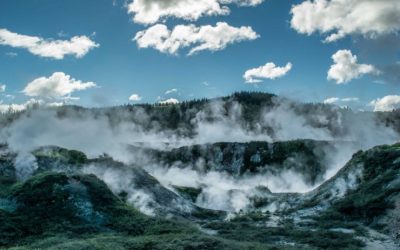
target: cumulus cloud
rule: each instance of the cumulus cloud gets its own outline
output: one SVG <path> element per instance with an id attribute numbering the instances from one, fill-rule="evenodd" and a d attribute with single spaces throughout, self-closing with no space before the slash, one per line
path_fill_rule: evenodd
<path id="1" fill-rule="evenodd" d="M 332 104 L 340 102 L 358 102 L 359 100 L 359 98 L 357 97 L 338 98 L 339 97 L 331 97 L 326 99 L 322 102 L 324 103 L 327 104 Z"/>
<path id="2" fill-rule="evenodd" d="M 176 99 L 174 98 L 170 98 L 159 102 L 161 104 L 177 104 L 180 102 Z"/>
<path id="3" fill-rule="evenodd" d="M 384 96 L 386 97 L 376 99 L 370 102 L 370 105 L 374 107 L 374 111 L 376 112 L 381 111 L 391 111 L 396 109 L 400 109 L 400 96 L 398 95 L 387 95 L 389 96 Z"/>
<path id="4" fill-rule="evenodd" d="M 16 111 L 21 111 L 26 109 L 26 106 L 23 104 L 0 104 L 0 111 L 1 113 L 5 113 L 11 111 L 15 112 Z"/>
<path id="5" fill-rule="evenodd" d="M 130 101 L 138 101 L 142 100 L 142 97 L 140 95 L 136 94 L 132 94 L 129 98 Z"/>
<path id="6" fill-rule="evenodd" d="M 337 102 L 341 99 L 337 97 L 330 97 L 332 98 L 328 98 L 323 101 L 323 103 L 328 104 L 332 104 Z"/>
<path id="7" fill-rule="evenodd" d="M 63 59 L 67 55 L 71 55 L 80 58 L 87 54 L 91 49 L 99 47 L 99 45 L 86 36 L 75 36 L 68 40 L 59 40 L 45 39 L 40 37 L 24 35 L 12 32 L 6 29 L 0 29 L 0 45 L 5 45 L 10 46 L 16 48 L 20 48 L 27 49 L 31 53 L 38 56 L 43 57 L 57 59 Z"/>
<path id="8" fill-rule="evenodd" d="M 134 22 L 144 24 L 153 24 L 161 20 L 164 20 L 168 17 L 173 17 L 193 21 L 198 19 L 203 16 L 227 15 L 230 13 L 230 9 L 225 5 L 234 3 L 240 6 L 255 6 L 263 2 L 265 0 L 134 0 L 128 4 L 128 13 L 133 14 L 133 18 Z"/>
<path id="9" fill-rule="evenodd" d="M 6 85 L 5 84 L 1 84 L 0 82 L 0 93 L 3 92 L 5 92 L 6 88 Z"/>
<path id="10" fill-rule="evenodd" d="M 8 103 L 10 104 L 2 103 L 0 101 L 0 113 L 15 112 L 19 112 L 30 108 L 37 107 L 58 107 L 62 106 L 66 103 L 64 102 L 47 102 L 43 100 L 39 99 L 32 98 L 23 103 Z M 10 99 L 14 99 L 14 96 L 5 96 Z"/>
<path id="11" fill-rule="evenodd" d="M 397 0 L 348 0 L 308 0 L 296 5 L 294 5 L 291 10 L 292 17 L 291 22 L 291 27 L 300 33 L 309 35 L 316 32 L 327 34 L 325 41 L 330 42 L 335 41 L 349 35 L 362 35 L 371 38 L 382 35 L 400 32 L 400 2 Z"/>
<path id="12" fill-rule="evenodd" d="M 225 3 L 227 4 L 232 3 L 236 4 L 240 6 L 256 6 L 264 2 L 264 0 L 220 0 L 221 3 Z"/>
<path id="13" fill-rule="evenodd" d="M 32 107 L 36 105 L 42 105 L 45 103 L 41 100 L 37 100 L 32 98 L 24 103 L 20 104 L 13 103 L 9 104 L 5 104 L 1 103 L 0 106 L 0 113 L 4 113 L 12 111 L 13 112 L 15 112 L 22 111 L 30 107 Z"/>
<path id="14" fill-rule="evenodd" d="M 358 61 L 357 56 L 352 54 L 351 50 L 338 50 L 332 57 L 334 64 L 329 68 L 327 80 L 335 80 L 337 84 L 345 84 L 352 80 L 360 77 L 365 74 L 373 73 L 375 74 L 379 72 L 373 65 L 365 64 L 359 64 Z"/>
<path id="15" fill-rule="evenodd" d="M 172 94 L 172 93 L 176 93 L 178 90 L 175 88 L 171 89 L 170 89 L 165 92 L 165 95 Z"/>
<path id="16" fill-rule="evenodd" d="M 260 79 L 269 79 L 273 80 L 277 78 L 283 77 L 285 75 L 292 69 L 292 65 L 290 62 L 286 64 L 287 65 L 283 67 L 279 67 L 274 64 L 274 63 L 270 62 L 266 64 L 257 68 L 255 68 L 247 70 L 243 76 L 247 83 L 258 83 L 263 81 Z"/>
<path id="17" fill-rule="evenodd" d="M 225 49 L 227 45 L 239 42 L 257 39 L 259 36 L 252 28 L 247 26 L 238 27 L 233 27 L 224 22 L 218 22 L 215 26 L 207 25 L 198 27 L 194 25 L 176 25 L 173 30 L 169 30 L 167 26 L 163 24 L 157 24 L 145 30 L 138 32 L 135 37 L 134 40 L 139 48 L 153 48 L 163 53 L 177 54 L 180 49 L 190 47 L 188 55 L 192 55 L 198 52 L 206 50 L 215 51 Z"/>
<path id="18" fill-rule="evenodd" d="M 95 87 L 97 85 L 93 82 L 84 82 L 77 80 L 66 74 L 62 72 L 55 72 L 49 77 L 42 77 L 38 78 L 27 84 L 23 91 L 24 94 L 31 97 L 39 97 L 59 99 L 71 98 L 70 94 L 76 91 L 84 90 Z"/>

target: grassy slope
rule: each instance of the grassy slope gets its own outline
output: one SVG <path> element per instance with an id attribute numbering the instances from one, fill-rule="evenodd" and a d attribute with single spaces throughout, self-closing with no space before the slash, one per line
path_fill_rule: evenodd
<path id="1" fill-rule="evenodd" d="M 0 210 L 0 246 L 9 247 L 19 245 L 26 246 L 15 249 L 33 248 L 48 249 L 170 249 L 268 249 L 266 244 L 239 242 L 206 235 L 202 233 L 191 223 L 147 217 L 123 202 L 111 192 L 105 184 L 94 176 L 90 175 L 78 175 L 70 176 L 60 173 L 45 172 L 37 175 L 22 183 L 15 184 L 7 195 L 8 199 L 16 201 L 16 208 L 12 211 Z"/>

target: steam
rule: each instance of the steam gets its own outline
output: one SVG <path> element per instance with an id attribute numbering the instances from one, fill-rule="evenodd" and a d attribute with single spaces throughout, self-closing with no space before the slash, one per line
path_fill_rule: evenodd
<path id="1" fill-rule="evenodd" d="M 31 153 L 27 152 L 20 152 L 15 159 L 16 175 L 17 179 L 22 180 L 24 180 L 28 178 L 37 170 L 38 166 L 36 160 L 36 159 Z"/>
<path id="2" fill-rule="evenodd" d="M 188 169 L 182 169 L 174 167 L 170 168 L 161 168 L 157 166 L 147 167 L 146 170 L 160 181 L 165 186 L 179 186 L 197 188 L 201 189 L 201 192 L 195 203 L 201 207 L 212 209 L 227 211 L 237 212 L 246 210 L 252 198 L 259 188 L 267 188 L 273 192 L 307 192 L 314 188 L 314 187 L 307 184 L 300 178 L 298 174 L 292 171 L 286 171 L 278 175 L 265 174 L 251 175 L 246 175 L 239 178 L 236 178 L 229 174 L 213 171 L 202 174 L 194 170 Z"/>
<path id="3" fill-rule="evenodd" d="M 161 182 L 165 187 L 180 186 L 198 188 L 202 190 L 196 202 L 201 207 L 231 211 L 245 210 L 251 199 L 260 187 L 266 187 L 273 192 L 306 192 L 316 187 L 306 182 L 300 174 L 292 171 L 283 171 L 272 174 L 265 173 L 235 177 L 225 173 L 213 171 L 203 172 L 187 167 L 165 166 L 161 163 L 154 165 L 144 149 L 170 150 L 182 146 L 220 142 L 279 141 L 298 139 L 306 139 L 353 142 L 345 145 L 338 144 L 334 151 L 324 152 L 329 156 L 326 160 L 327 170 L 324 174 L 324 180 L 333 176 L 350 158 L 353 153 L 360 149 L 366 149 L 379 144 L 391 144 L 399 140 L 399 134 L 391 128 L 378 122 L 374 113 L 362 112 L 358 113 L 325 105 L 316 106 L 297 104 L 281 98 L 275 98 L 272 105 L 263 107 L 256 120 L 249 121 L 245 119 L 246 114 L 242 105 L 237 101 L 217 99 L 204 104 L 200 109 L 189 109 L 179 116 L 188 118 L 176 129 L 167 129 L 163 122 L 154 120 L 145 107 L 135 106 L 130 109 L 121 108 L 88 110 L 79 108 L 65 107 L 54 109 L 43 109 L 29 110 L 20 114 L 10 122 L 4 123 L 0 129 L 0 142 L 6 143 L 12 151 L 19 154 L 15 161 L 18 178 L 23 179 L 29 177 L 37 168 L 34 157 L 28 153 L 42 146 L 53 145 L 81 151 L 93 158 L 105 153 L 122 162 L 142 167 Z M 115 193 L 124 191 L 128 193 L 127 200 L 147 214 L 154 215 L 155 211 L 151 205 L 154 201 L 153 194 L 140 189 L 131 181 L 134 177 L 129 173 L 100 169 L 94 165 L 84 170 L 88 173 L 94 173 L 106 182 Z M 127 145 L 135 145 L 138 149 L 132 152 Z M 199 158 L 199 167 L 204 165 Z M 186 204 L 176 204 L 185 208 Z"/>
<path id="4" fill-rule="evenodd" d="M 277 141 L 284 141 L 296 139 L 330 140 L 334 140 L 330 130 L 326 127 L 330 121 L 334 123 L 339 122 L 336 120 L 329 119 L 325 113 L 314 113 L 307 117 L 302 115 L 297 114 L 295 109 L 291 107 L 291 103 L 284 100 L 280 100 L 277 106 L 268 112 L 265 112 L 261 121 L 265 124 L 263 125 L 273 128 L 274 134 L 274 139 Z M 322 126 L 317 128 L 309 123 L 313 122 Z M 311 118 L 311 122 L 307 118 Z"/>
<path id="5" fill-rule="evenodd" d="M 222 142 L 237 142 L 260 141 L 272 141 L 272 138 L 266 133 L 262 133 L 260 126 L 252 130 L 248 129 L 244 126 L 242 108 L 240 104 L 236 102 L 233 103 L 227 113 L 223 101 L 214 101 L 209 104 L 205 110 L 200 110 L 190 123 L 195 124 L 196 131 L 196 135 L 189 144 L 200 144 Z"/>
<path id="6" fill-rule="evenodd" d="M 167 149 L 190 145 L 220 142 L 281 141 L 300 139 L 347 141 L 357 142 L 360 148 L 367 148 L 380 144 L 393 143 L 399 139 L 399 135 L 391 128 L 377 122 L 373 113 L 348 113 L 334 107 L 327 113 L 325 109 L 317 110 L 310 114 L 297 109 L 291 102 L 281 99 L 276 99 L 273 108 L 265 108 L 258 120 L 251 124 L 245 123 L 242 105 L 237 102 L 231 102 L 228 109 L 225 102 L 217 100 L 209 103 L 203 109 L 192 111 L 193 117 L 189 122 L 191 127 L 185 127 L 172 130 L 165 128 L 159 122 L 151 120 L 151 116 L 141 107 L 137 107 L 132 111 L 116 111 L 111 114 L 95 110 L 76 110 L 72 108 L 61 114 L 55 109 L 41 109 L 28 111 L 8 125 L 0 129 L 0 139 L 11 147 L 16 152 L 29 152 L 41 146 L 53 145 L 82 151 L 92 158 L 97 156 L 106 153 L 118 160 L 126 162 L 134 160 L 127 156 L 126 145 L 139 145 L 143 147 L 161 149 Z"/>
<path id="7" fill-rule="evenodd" d="M 150 216 L 155 216 L 155 211 L 151 205 L 153 201 L 153 197 L 148 193 L 144 191 L 137 187 L 134 181 L 135 177 L 133 173 L 129 171 L 122 169 L 117 169 L 107 168 L 95 165 L 91 165 L 84 168 L 83 172 L 87 174 L 93 174 L 104 181 L 113 192 L 117 194 L 124 192 L 127 194 L 126 200 L 131 204 L 132 204 L 143 213 Z"/>

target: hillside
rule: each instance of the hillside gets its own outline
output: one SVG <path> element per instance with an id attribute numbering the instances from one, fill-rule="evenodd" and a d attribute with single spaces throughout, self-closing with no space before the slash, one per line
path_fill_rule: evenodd
<path id="1" fill-rule="evenodd" d="M 270 94 L 242 92 L 227 97 L 168 105 L 135 105 L 92 109 L 69 106 L 50 108 L 38 107 L 21 112 L 10 113 L 1 115 L 0 144 L 0 220 L 0 248 L 10 249 L 248 249 L 374 249 L 378 246 L 384 249 L 397 249 L 400 245 L 400 195 L 400 153 L 397 111 L 382 113 L 358 112 L 323 104 L 304 104 Z"/>
<path id="2" fill-rule="evenodd" d="M 82 153 L 56 148 L 41 149 L 35 153 L 39 166 L 34 176 L 22 182 L 4 178 L 2 182 L 1 209 L 2 224 L 0 232 L 3 246 L 22 245 L 28 244 L 32 247 L 62 247 L 66 249 L 74 249 L 97 245 L 102 249 L 110 247 L 136 247 L 140 249 L 150 246 L 156 249 L 171 245 L 171 249 L 185 249 L 196 246 L 205 249 L 235 249 L 234 245 L 242 249 L 265 249 L 272 246 L 286 246 L 290 248 L 289 242 L 301 245 L 305 248 L 343 247 L 348 248 L 359 247 L 363 245 L 362 237 L 368 238 L 370 228 L 398 239 L 398 213 L 399 186 L 400 150 L 399 145 L 379 147 L 355 154 L 350 162 L 332 178 L 313 191 L 303 194 L 274 194 L 267 190 L 260 189 L 261 197 L 273 199 L 261 202 L 260 197 L 256 197 L 258 204 L 255 209 L 245 213 L 241 213 L 227 221 L 213 212 L 200 209 L 195 209 L 196 205 L 186 200 L 194 208 L 190 212 L 190 216 L 179 216 L 172 220 L 158 219 L 144 215 L 126 203 L 126 194 L 111 192 L 104 182 L 93 175 L 81 174 L 87 165 L 98 164 L 105 159 L 87 159 Z M 168 196 L 169 190 L 155 189 L 154 194 L 164 195 L 164 200 L 180 198 L 186 199 L 178 193 Z M 270 210 L 271 201 L 288 203 L 284 210 Z M 13 168 L 7 164 L 9 155 L 2 157 L 1 170 L 12 172 Z M 136 183 L 137 190 L 147 190 L 146 182 L 158 182 L 149 176 L 147 181 Z M 122 164 L 117 167 L 128 171 L 132 168 Z M 107 166 L 113 169 L 111 159 L 107 159 Z M 69 171 L 61 171 L 60 164 L 64 166 Z M 311 235 L 307 233 L 310 229 L 315 232 Z M 347 187 L 339 187 L 344 183 L 348 183 Z M 156 198 L 153 202 L 163 204 Z M 114 239 L 110 243 L 107 239 Z M 329 246 L 325 245 L 329 239 Z M 241 243 L 234 242 L 240 239 Z"/>
<path id="3" fill-rule="evenodd" d="M 366 111 L 360 112 L 354 111 L 348 108 L 340 108 L 334 105 L 318 103 L 303 103 L 272 94 L 261 92 L 238 92 L 229 96 L 217 98 L 186 101 L 176 104 L 138 104 L 101 108 L 86 108 L 78 106 L 44 107 L 33 105 L 27 111 L 17 112 L 10 112 L 1 115 L 0 123 L 6 126 L 24 115 L 28 115 L 38 109 L 55 110 L 57 118 L 83 119 L 89 117 L 95 119 L 104 118 L 113 126 L 117 126 L 124 122 L 133 123 L 144 131 L 160 132 L 158 131 L 172 131 L 178 135 L 193 138 L 200 123 L 205 122 L 229 122 L 236 127 L 260 133 L 266 133 L 271 139 L 280 140 L 283 135 L 276 131 L 280 126 L 286 129 L 294 125 L 287 122 L 302 123 L 297 128 L 301 132 L 308 127 L 319 130 L 325 130 L 327 136 L 343 137 L 353 132 L 350 123 L 357 124 L 373 121 L 378 125 L 382 124 L 399 131 L 400 114 L 398 110 L 391 112 L 370 112 Z M 317 136 L 318 133 L 311 135 L 309 130 L 307 136 Z"/>

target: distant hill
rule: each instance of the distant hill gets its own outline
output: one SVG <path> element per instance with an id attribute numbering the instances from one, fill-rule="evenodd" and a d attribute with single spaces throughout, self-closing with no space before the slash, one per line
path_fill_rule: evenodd
<path id="1" fill-rule="evenodd" d="M 370 126 L 374 125 L 388 127 L 400 133 L 400 111 L 396 110 L 392 112 L 370 112 L 366 111 L 360 112 L 345 108 L 340 108 L 334 105 L 318 103 L 302 103 L 268 93 L 258 92 L 238 92 L 229 96 L 217 98 L 186 101 L 176 104 L 139 104 L 100 108 L 86 108 L 78 106 L 66 106 L 47 108 L 56 111 L 58 118 L 80 118 L 91 117 L 96 118 L 105 117 L 111 125 L 116 125 L 122 122 L 131 122 L 147 131 L 171 131 L 180 136 L 191 137 L 195 134 L 198 124 L 204 122 L 217 122 L 222 119 L 226 119 L 236 124 L 245 130 L 268 134 L 272 139 L 282 140 L 276 131 L 277 127 L 291 123 L 304 127 L 326 130 L 331 137 L 347 137 L 352 134 L 353 126 Z M 0 124 L 6 125 L 26 113 L 33 112 L 38 109 L 46 109 L 36 106 L 26 111 L 4 114 L 0 116 Z M 323 139 L 321 138 L 301 138 L 305 139 Z"/>

